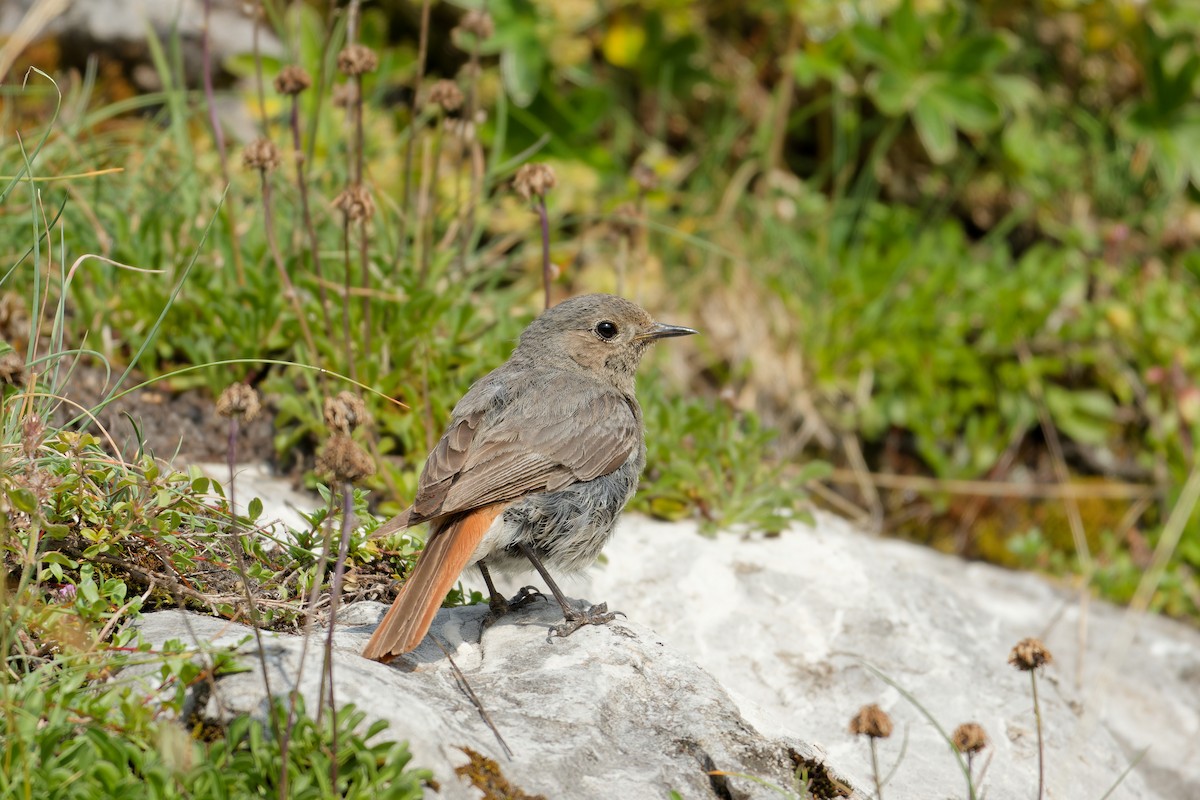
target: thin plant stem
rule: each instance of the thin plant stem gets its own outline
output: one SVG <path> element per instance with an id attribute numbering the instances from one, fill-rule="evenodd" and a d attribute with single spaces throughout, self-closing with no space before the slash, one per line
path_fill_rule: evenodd
<path id="1" fill-rule="evenodd" d="M 335 498 L 331 492 L 331 505 L 322 526 L 323 534 L 321 552 L 314 573 L 307 600 L 307 610 L 305 616 L 305 632 L 301 659 L 295 686 L 293 688 L 293 695 L 298 694 L 303 669 L 307 662 L 308 645 L 311 640 L 316 613 L 332 542 L 332 532 L 331 521 L 335 516 L 332 504 Z M 325 696 L 325 682 L 326 678 L 325 665 L 323 661 L 318 694 L 318 721 L 320 720 L 324 707 L 319 700 Z M 292 706 L 294 710 L 295 703 L 293 698 Z M 295 723 L 289 721 L 289 726 Z"/>
<path id="2" fill-rule="evenodd" d="M 874 780 L 877 800 L 883 800 L 882 795 L 882 784 L 878 764 L 876 737 L 869 737 L 869 742 L 872 767 L 872 772 Z"/>
<path id="3" fill-rule="evenodd" d="M 227 444 L 227 463 L 229 475 L 228 496 L 230 512 L 232 541 L 230 547 L 236 560 L 238 573 L 245 594 L 268 702 L 268 706 L 273 708 L 274 696 L 271 687 L 261 632 L 261 621 L 249 582 L 249 577 L 241 541 L 236 506 L 236 483 L 235 478 L 236 448 L 239 425 L 237 417 L 230 417 Z M 272 720 L 275 735 L 279 736 L 278 721 L 272 714 Z"/>
<path id="4" fill-rule="evenodd" d="M 227 161 L 227 155 L 223 131 L 217 113 L 212 73 L 210 26 L 212 0 L 204 0 L 204 21 L 202 39 L 202 66 L 204 95 L 209 114 L 209 119 L 218 153 L 222 179 L 227 193 L 231 183 Z M 245 286 L 245 274 L 237 225 L 238 216 L 235 211 L 235 199 L 229 196 L 228 203 L 223 204 L 230 237 L 230 245 L 238 286 Z"/>
<path id="5" fill-rule="evenodd" d="M 361 190 L 363 181 L 365 156 L 364 113 L 364 80 L 362 72 L 354 75 L 355 95 L 352 107 L 353 121 L 353 141 L 351 149 L 351 170 L 354 186 Z M 362 297 L 362 331 L 363 353 L 371 353 L 372 315 L 366 220 L 364 216 L 359 221 L 359 248 Z M 348 41 L 352 42 L 357 38 L 359 17 L 361 9 L 360 0 L 352 0 L 349 7 Z M 351 270 L 348 239 L 349 225 L 344 232 L 347 239 L 344 248 L 346 275 L 347 302 L 343 310 L 347 322 L 351 283 L 350 278 Z M 347 345 L 348 357 L 350 352 L 348 340 Z"/>
<path id="6" fill-rule="evenodd" d="M 353 380 L 357 381 L 356 367 L 353 352 L 353 346 L 350 321 L 350 311 L 352 287 L 351 276 L 350 245 L 350 220 L 349 215 L 345 214 L 343 220 L 343 234 L 342 238 L 343 248 L 344 277 L 342 303 L 342 329 L 346 363 L 346 369 Z"/>
<path id="7" fill-rule="evenodd" d="M 271 716 L 272 728 L 280 743 L 280 757 L 281 765 L 279 793 L 280 800 L 285 800 L 288 796 L 288 755 L 291 730 L 294 724 L 290 711 L 285 730 L 281 733 L 278 727 L 278 717 L 274 712 L 274 696 L 271 690 L 257 611 L 249 584 L 240 538 L 237 531 L 237 521 L 235 501 L 235 485 L 236 444 L 239 425 L 237 416 L 230 418 L 227 452 L 227 463 L 229 471 L 228 489 L 234 538 L 232 548 L 234 552 L 250 612 L 253 629 L 269 707 L 272 711 Z"/>
<path id="8" fill-rule="evenodd" d="M 547 310 L 551 305 L 551 271 L 548 215 L 544 197 L 538 195 L 535 208 L 539 216 L 542 241 L 542 268 L 544 288 L 544 306 Z"/>
<path id="9" fill-rule="evenodd" d="M 431 0 L 423 0 L 418 45 L 418 54 L 415 74 L 413 82 L 410 112 L 410 133 L 405 146 L 403 169 L 402 223 L 404 228 L 401 232 L 397 254 L 397 264 L 403 260 L 409 231 L 411 227 L 409 223 L 412 206 L 412 171 L 419 113 L 421 87 L 427 61 L 431 6 Z"/>
<path id="10" fill-rule="evenodd" d="M 292 95 L 290 122 L 292 134 L 297 184 L 301 203 L 302 217 L 309 241 L 309 248 L 315 273 L 326 336 L 331 341 L 335 338 L 328 297 L 320 254 L 320 244 L 313 219 L 310 206 L 305 165 L 307 161 L 303 150 L 299 114 L 299 95 Z"/>
<path id="11" fill-rule="evenodd" d="M 482 179 L 481 171 L 476 169 L 475 156 L 478 144 L 474 135 L 468 136 L 467 133 L 475 123 L 478 109 L 478 77 L 480 73 L 480 42 L 477 36 L 473 40 L 468 67 L 470 79 L 467 83 L 465 114 L 463 121 L 460 160 L 465 161 L 469 170 L 470 186 L 467 202 L 461 206 L 463 216 L 460 231 L 460 271 L 465 272 L 475 224 L 476 212 L 475 205 L 478 201 Z"/>
<path id="12" fill-rule="evenodd" d="M 358 223 L 358 241 L 361 278 L 363 293 L 363 353 L 369 356 L 372 352 L 372 314 L 370 284 L 370 271 L 369 244 L 367 230 L 367 220 L 364 216 Z"/>
<path id="13" fill-rule="evenodd" d="M 306 345 L 313 359 L 319 359 L 319 354 L 298 294 L 284 263 L 275 234 L 272 211 L 270 182 L 266 170 L 260 170 L 262 192 L 264 211 L 264 228 L 269 248 L 287 298 L 290 302 L 299 324 Z"/>
<path id="14" fill-rule="evenodd" d="M 214 100 L 215 94 L 212 73 L 212 60 L 211 56 L 210 31 L 212 0 L 204 0 L 204 21 L 202 43 L 202 59 L 203 87 L 209 113 L 209 119 L 226 183 L 229 183 L 226 167 L 227 155 L 223 131 L 218 118 Z"/>
<path id="15" fill-rule="evenodd" d="M 332 734 L 331 746 L 334 754 L 338 753 L 337 724 L 337 712 L 334 695 L 332 650 L 337 611 L 341 593 L 353 521 L 353 485 L 344 481 L 341 490 L 343 500 L 342 517 L 342 529 L 331 588 L 330 605 L 326 645 L 326 660 L 329 679 L 329 700 L 331 716 Z M 337 757 L 331 759 L 330 772 L 331 785 L 337 787 Z"/>
<path id="16" fill-rule="evenodd" d="M 433 149 L 431 161 L 431 177 L 429 181 L 424 210 L 425 218 L 423 227 L 424 231 L 424 242 L 421 248 L 421 263 L 420 272 L 422 285 L 428 276 L 434 245 L 435 231 L 437 212 L 437 191 L 440 165 L 443 142 L 443 125 L 437 124 L 433 133 Z M 436 120 L 440 123 L 443 116 L 439 114 Z"/>
<path id="17" fill-rule="evenodd" d="M 369 263 L 367 256 L 367 220 L 365 216 L 358 221 L 361 270 L 361 285 L 364 292 L 362 300 L 363 322 L 363 353 L 369 353 L 371 349 L 371 335 L 372 331 L 370 285 Z M 361 189 L 362 184 L 363 164 L 364 157 L 363 148 L 364 135 L 363 130 L 363 101 L 362 96 L 363 88 L 362 75 L 355 77 L 358 88 L 355 103 L 355 185 Z M 347 275 L 349 275 L 349 261 L 347 257 Z"/>
<path id="18" fill-rule="evenodd" d="M 253 12 L 252 35 L 252 50 L 255 64 L 256 94 L 263 135 L 270 138 L 270 122 L 266 111 L 265 94 L 260 46 L 260 21 L 263 15 L 262 0 L 256 0 Z"/>
<path id="19" fill-rule="evenodd" d="M 1029 671 L 1031 682 L 1034 711 L 1038 742 L 1038 791 L 1037 796 L 1038 800 L 1042 800 L 1044 796 L 1045 773 L 1044 764 L 1044 743 L 1042 719 L 1038 694 L 1036 674 L 1036 668 Z"/>

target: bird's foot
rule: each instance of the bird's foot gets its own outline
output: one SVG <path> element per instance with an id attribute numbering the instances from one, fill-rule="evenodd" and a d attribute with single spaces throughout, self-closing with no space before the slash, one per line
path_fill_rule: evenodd
<path id="1" fill-rule="evenodd" d="M 544 599 L 544 595 L 534 587 L 526 586 L 521 588 L 513 598 L 507 599 L 498 594 L 492 595 L 489 599 L 490 614 L 493 619 L 497 619 L 511 612 L 521 608 L 539 599 Z"/>
<path id="2" fill-rule="evenodd" d="M 513 610 L 521 608 L 539 599 L 545 599 L 544 594 L 534 586 L 523 586 L 508 602 L 509 609 Z"/>
<path id="3" fill-rule="evenodd" d="M 604 625 L 614 620 L 617 615 L 626 616 L 621 612 L 610 612 L 606 603 L 601 603 L 585 609 L 572 609 L 566 613 L 564 622 L 551 628 L 551 636 L 567 637 L 585 625 Z"/>

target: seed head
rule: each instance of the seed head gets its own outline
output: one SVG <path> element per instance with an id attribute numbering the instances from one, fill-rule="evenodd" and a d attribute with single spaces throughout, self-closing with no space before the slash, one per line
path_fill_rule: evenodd
<path id="1" fill-rule="evenodd" d="M 251 142 L 244 148 L 242 157 L 243 165 L 249 169 L 256 169 L 265 174 L 271 172 L 281 164 L 281 156 L 278 148 L 271 140 L 264 138 L 260 138 Z"/>
<path id="2" fill-rule="evenodd" d="M 428 103 L 440 106 L 443 111 L 450 112 L 456 111 L 462 106 L 464 99 L 463 93 L 455 82 L 451 80 L 443 79 L 434 83 L 429 90 Z"/>
<path id="3" fill-rule="evenodd" d="M 42 441 L 45 430 L 45 426 L 38 414 L 31 412 L 25 419 L 22 425 L 22 433 L 21 444 L 24 455 L 29 459 L 33 458 Z"/>
<path id="4" fill-rule="evenodd" d="M 1009 664 L 1023 671 L 1031 671 L 1053 662 L 1052 655 L 1038 638 L 1026 638 L 1017 643 L 1011 652 L 1008 660 Z"/>
<path id="5" fill-rule="evenodd" d="M 529 163 L 521 166 L 518 170 L 513 183 L 515 191 L 524 199 L 528 201 L 535 196 L 543 199 L 549 190 L 556 186 L 556 177 L 552 167 L 542 163 Z"/>
<path id="6" fill-rule="evenodd" d="M 474 9 L 466 12 L 458 24 L 457 29 L 474 36 L 481 41 L 491 38 L 494 33 L 494 24 L 491 16 L 484 10 Z"/>
<path id="7" fill-rule="evenodd" d="M 339 71 L 348 76 L 358 76 L 375 71 L 378 67 L 378 56 L 373 50 L 364 45 L 355 43 L 347 46 L 338 54 L 337 63 Z"/>
<path id="8" fill-rule="evenodd" d="M 25 361 L 16 351 L 10 349 L 0 356 L 0 383 L 16 386 L 23 386 L 26 380 Z"/>
<path id="9" fill-rule="evenodd" d="M 28 314 L 24 298 L 14 292 L 5 292 L 0 298 L 0 341 L 12 341 L 28 335 Z"/>
<path id="10" fill-rule="evenodd" d="M 316 465 L 318 472 L 331 476 L 336 482 L 356 482 L 374 473 L 374 465 L 368 454 L 346 434 L 338 433 L 330 437 L 323 452 L 318 457 Z"/>
<path id="11" fill-rule="evenodd" d="M 325 400 L 324 405 L 324 417 L 327 427 L 333 432 L 347 435 L 356 428 L 369 423 L 370 418 L 363 400 L 353 392 L 343 391 L 336 396 Z"/>
<path id="12" fill-rule="evenodd" d="M 312 78 L 306 70 L 298 65 L 287 65 L 280 72 L 273 83 L 278 93 L 286 95 L 297 95 L 312 85 Z"/>
<path id="13" fill-rule="evenodd" d="M 984 729 L 977 723 L 971 722 L 959 725 L 952 733 L 951 740 L 954 747 L 960 752 L 967 754 L 974 754 L 984 749 L 989 743 Z"/>
<path id="14" fill-rule="evenodd" d="M 257 390 L 245 383 L 238 382 L 229 385 L 221 394 L 216 405 L 217 412 L 220 416 L 228 418 L 237 418 L 249 422 L 257 418 L 261 410 L 261 404 Z"/>
<path id="15" fill-rule="evenodd" d="M 333 206 L 342 211 L 350 221 L 369 220 L 375 214 L 375 208 L 369 192 L 362 184 L 346 187 L 333 201 Z"/>
<path id="16" fill-rule="evenodd" d="M 849 726 L 849 731 L 855 735 L 862 735 L 872 738 L 888 738 L 892 734 L 894 726 L 892 721 L 888 714 L 875 704 L 871 704 L 862 707 L 852 719 Z"/>

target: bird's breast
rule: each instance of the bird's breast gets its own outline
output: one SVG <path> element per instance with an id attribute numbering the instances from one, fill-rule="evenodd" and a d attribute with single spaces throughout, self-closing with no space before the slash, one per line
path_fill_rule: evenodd
<path id="1" fill-rule="evenodd" d="M 555 491 L 532 494 L 513 502 L 497 519 L 485 535 L 473 557 L 472 564 L 484 559 L 489 567 L 503 571 L 523 571 L 530 567 L 517 548 L 522 543 L 530 546 L 549 569 L 555 572 L 576 572 L 591 566 L 611 537 L 620 513 L 636 491 L 639 475 L 645 463 L 645 446 L 642 442 L 624 464 L 612 472 L 589 481 L 577 482 Z"/>

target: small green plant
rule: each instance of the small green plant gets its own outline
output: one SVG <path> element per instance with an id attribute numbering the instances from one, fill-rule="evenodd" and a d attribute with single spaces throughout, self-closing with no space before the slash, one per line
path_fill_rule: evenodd
<path id="1" fill-rule="evenodd" d="M 291 798 L 420 798 L 429 773 L 410 768 L 411 755 L 403 744 L 377 740 L 387 725 L 379 721 L 363 730 L 364 713 L 348 705 L 319 723 L 306 713 L 301 700 L 297 702 L 286 758 L 270 724 L 245 716 L 237 717 L 209 743 L 195 739 L 178 720 L 165 716 L 155 704 L 147 703 L 143 684 L 120 681 L 92 684 L 88 669 L 117 669 L 129 659 L 118 657 L 86 664 L 57 663 L 31 672 L 17 680 L 0 680 L 0 707 L 5 721 L 0 741 L 0 796 L 104 799 L 134 796 L 168 800 L 179 798 L 274 797 L 285 774 Z M 165 684 L 186 687 L 196 678 L 191 657 L 173 660 L 168 655 L 163 667 Z M 285 703 L 275 705 L 276 724 L 283 724 L 289 713 Z"/>
<path id="2" fill-rule="evenodd" d="M 668 402 L 652 388 L 645 406 L 648 452 L 646 473 L 631 508 L 671 520 L 695 515 L 708 532 L 740 527 L 777 534 L 798 520 L 809 520 L 805 482 L 821 477 L 826 465 L 814 461 L 799 471 L 790 469 L 771 454 L 778 433 L 763 427 L 754 414 L 740 414 L 724 405 L 694 399 Z M 652 387 L 652 380 L 645 380 L 642 389 Z"/>

